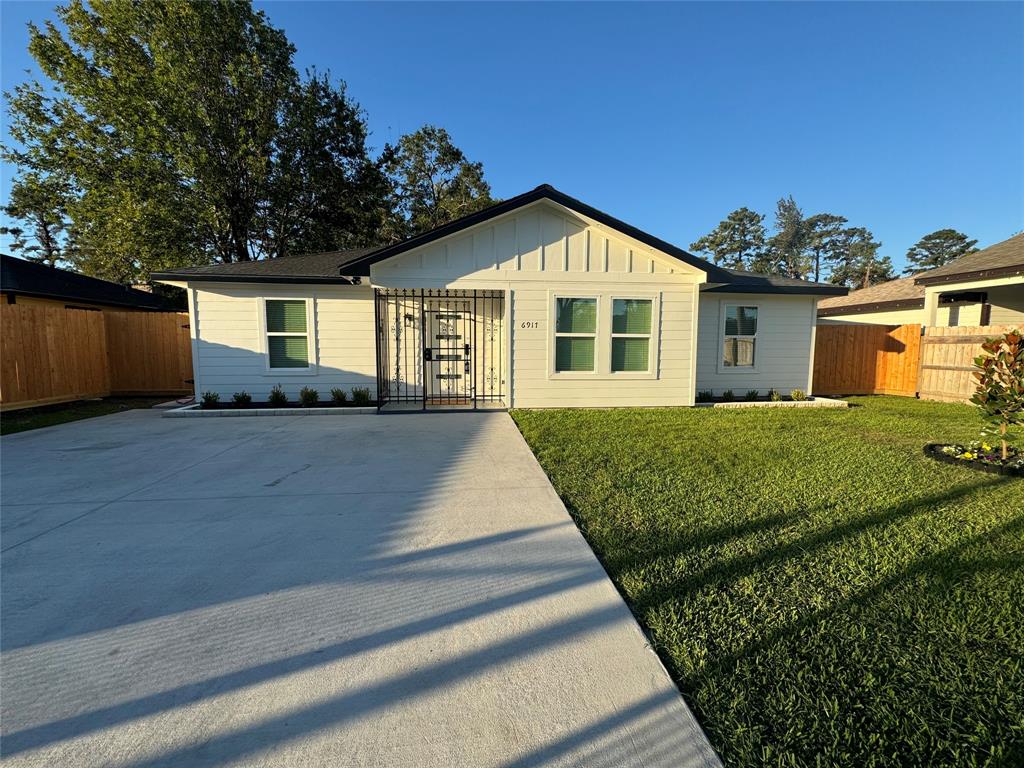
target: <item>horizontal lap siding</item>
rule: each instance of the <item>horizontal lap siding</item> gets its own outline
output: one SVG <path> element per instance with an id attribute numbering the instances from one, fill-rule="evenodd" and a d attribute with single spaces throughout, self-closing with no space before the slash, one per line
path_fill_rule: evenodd
<path id="1" fill-rule="evenodd" d="M 986 289 L 991 310 L 990 311 L 989 324 L 995 325 L 1000 324 L 1013 324 L 1024 327 L 1024 277 L 1020 284 L 1014 285 L 991 287 Z"/>
<path id="2" fill-rule="evenodd" d="M 196 288 L 195 306 L 198 323 L 196 390 L 200 395 L 207 390 L 219 393 L 222 401 L 230 400 L 234 392 L 246 391 L 257 401 L 265 400 L 274 385 L 280 383 L 291 399 L 296 399 L 301 388 L 307 385 L 319 391 L 321 399 L 329 399 L 331 388 L 367 387 L 376 392 L 376 361 L 373 290 L 365 286 L 351 286 L 238 287 L 210 286 Z M 263 298 L 314 298 L 317 365 L 315 371 L 299 374 L 266 370 L 259 305 Z"/>
<path id="3" fill-rule="evenodd" d="M 815 321 L 814 299 L 804 296 L 775 296 L 760 294 L 703 293 L 700 298 L 699 330 L 696 387 L 698 391 L 711 390 L 717 395 L 730 388 L 739 396 L 754 388 L 765 394 L 771 387 L 786 394 L 793 389 L 807 390 L 810 370 L 812 329 Z M 755 356 L 757 371 L 718 372 L 718 364 L 722 351 L 721 307 L 722 303 L 755 305 L 759 307 Z"/>
<path id="4" fill-rule="evenodd" d="M 511 405 L 517 408 L 692 405 L 695 302 L 695 284 L 705 279 L 702 271 L 588 218 L 549 202 L 541 202 L 371 266 L 371 282 L 382 287 L 477 289 L 502 290 L 512 297 L 506 338 L 511 347 Z M 604 306 L 614 297 L 659 296 L 661 305 L 660 363 L 656 378 L 610 377 L 605 374 L 575 378 L 552 378 L 549 368 L 554 331 L 550 310 L 551 290 L 565 296 L 600 296 Z M 610 355 L 610 336 L 605 328 L 596 339 L 605 354 Z"/>
<path id="5" fill-rule="evenodd" d="M 620 285 L 610 281 L 606 284 L 580 284 L 560 282 L 534 288 L 513 285 L 513 324 L 512 347 L 515 407 L 529 408 L 564 407 L 676 406 L 692 404 L 693 302 L 693 285 L 660 282 Z M 550 311 L 551 291 L 570 296 L 576 289 L 583 295 L 599 295 L 602 302 L 609 302 L 615 297 L 626 297 L 633 293 L 641 295 L 654 294 L 660 296 L 660 337 L 655 339 L 658 349 L 658 374 L 654 379 L 585 377 L 568 379 L 552 378 L 550 374 L 550 349 L 554 336 Z M 609 330 L 603 327 L 595 340 L 598 345 L 610 346 Z M 522 326 L 537 323 L 536 329 Z"/>

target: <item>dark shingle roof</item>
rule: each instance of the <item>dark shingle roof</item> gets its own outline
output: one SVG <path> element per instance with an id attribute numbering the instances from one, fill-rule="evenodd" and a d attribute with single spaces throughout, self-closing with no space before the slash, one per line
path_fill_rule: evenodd
<path id="1" fill-rule="evenodd" d="M 1024 275 L 1024 233 L 1020 233 L 1006 240 L 988 247 L 975 253 L 966 255 L 950 263 L 917 276 L 915 282 L 920 285 L 924 285 L 1017 275 Z"/>
<path id="2" fill-rule="evenodd" d="M 547 199 L 601 223 L 676 259 L 706 272 L 709 284 L 726 284 L 709 290 L 761 293 L 837 295 L 847 292 L 845 287 L 724 269 L 611 216 L 544 184 L 532 190 L 393 245 L 223 265 L 214 265 L 157 273 L 153 277 L 162 280 L 190 280 L 311 283 L 320 282 L 351 282 L 351 278 L 369 276 L 371 265 L 458 232 L 542 199 Z"/>
<path id="3" fill-rule="evenodd" d="M 3 254 L 0 257 L 0 290 L 7 294 L 34 296 L 66 301 L 154 310 L 162 310 L 171 308 L 163 297 L 144 291 L 136 290 L 119 284 L 60 269 Z"/>
<path id="4" fill-rule="evenodd" d="M 377 247 L 288 256 L 263 260 L 199 266 L 154 273 L 156 279 L 166 280 L 170 279 L 223 281 L 228 282 L 348 282 L 342 275 L 342 266 L 380 249 Z"/>
<path id="5" fill-rule="evenodd" d="M 848 287 L 827 283 L 819 283 L 776 275 L 772 275 L 732 269 L 725 269 L 729 276 L 725 284 L 711 286 L 702 290 L 706 292 L 758 293 L 826 295 L 830 296 L 845 295 L 848 291 Z"/>
<path id="6" fill-rule="evenodd" d="M 857 312 L 923 307 L 925 288 L 915 283 L 915 275 L 855 290 L 846 295 L 824 299 L 818 305 L 819 315 L 824 316 Z"/>

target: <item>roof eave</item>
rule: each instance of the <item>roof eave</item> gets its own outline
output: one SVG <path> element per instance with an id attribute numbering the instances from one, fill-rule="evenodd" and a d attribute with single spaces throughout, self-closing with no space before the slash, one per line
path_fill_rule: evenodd
<path id="1" fill-rule="evenodd" d="M 340 275 L 336 276 L 254 275 L 201 274 L 176 272 L 158 272 L 152 273 L 151 278 L 159 282 L 171 282 L 236 283 L 291 284 L 321 284 L 354 285 L 359 284 L 359 276 Z"/>
<path id="2" fill-rule="evenodd" d="M 835 316 L 905 309 L 920 309 L 924 307 L 924 298 L 918 298 L 864 303 L 838 306 L 834 307 L 819 307 L 818 312 L 819 317 Z"/>
<path id="3" fill-rule="evenodd" d="M 1024 265 L 1015 265 L 1007 267 L 969 271 L 939 275 L 935 276 L 928 272 L 914 280 L 916 285 L 936 285 L 961 282 L 969 282 L 987 279 L 1020 275 L 1024 275 Z"/>
<path id="4" fill-rule="evenodd" d="M 723 284 L 708 288 L 702 288 L 702 292 L 711 293 L 775 294 L 790 295 L 845 296 L 849 289 L 844 286 L 818 286 L 814 285 L 802 286 L 768 286 L 733 284 Z"/>
<path id="5" fill-rule="evenodd" d="M 68 302 L 76 302 L 82 304 L 93 304 L 101 306 L 122 307 L 151 311 L 163 311 L 168 309 L 160 303 L 148 304 L 128 300 L 124 301 L 92 298 L 61 293 L 51 293 L 40 291 L 28 291 L 15 288 L 5 288 L 0 289 L 6 295 L 31 297 Z"/>

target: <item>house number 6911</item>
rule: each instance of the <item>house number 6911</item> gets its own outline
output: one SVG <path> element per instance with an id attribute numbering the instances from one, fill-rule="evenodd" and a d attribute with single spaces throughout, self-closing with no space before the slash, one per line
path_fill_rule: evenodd
<path id="1" fill-rule="evenodd" d="M 521 328 L 526 329 L 537 329 L 540 325 L 539 321 L 523 321 L 521 324 Z"/>

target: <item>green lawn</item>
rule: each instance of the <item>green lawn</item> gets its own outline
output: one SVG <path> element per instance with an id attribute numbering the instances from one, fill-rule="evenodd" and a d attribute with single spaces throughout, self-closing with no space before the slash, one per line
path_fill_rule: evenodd
<path id="1" fill-rule="evenodd" d="M 741 410 L 663 409 L 520 411 L 513 416 L 579 525 L 642 624 L 727 765 L 818 766 L 1024 766 L 1024 481 L 937 463 L 921 455 L 923 443 L 976 439 L 980 425 L 971 407 L 880 397 L 850 399 L 859 406 L 848 410 L 762 409 Z"/>
<path id="2" fill-rule="evenodd" d="M 0 416 L 0 434 L 10 434 L 119 412 L 130 409 L 149 408 L 156 404 L 172 399 L 166 396 L 161 398 L 139 397 L 106 398 L 101 400 L 82 401 L 7 412 Z"/>

